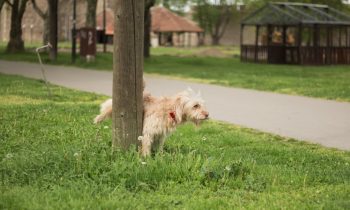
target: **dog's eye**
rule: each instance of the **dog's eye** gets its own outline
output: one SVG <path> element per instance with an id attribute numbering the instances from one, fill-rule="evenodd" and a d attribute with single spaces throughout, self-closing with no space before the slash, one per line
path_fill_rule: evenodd
<path id="1" fill-rule="evenodd" d="M 192 107 L 196 109 L 200 107 L 200 105 L 198 104 L 197 104 Z"/>

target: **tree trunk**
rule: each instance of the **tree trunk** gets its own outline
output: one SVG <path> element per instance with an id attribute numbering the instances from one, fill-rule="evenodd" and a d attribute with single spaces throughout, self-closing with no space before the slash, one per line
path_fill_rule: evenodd
<path id="1" fill-rule="evenodd" d="M 57 52 L 58 32 L 57 34 L 58 29 L 57 24 L 58 26 L 58 0 L 50 0 L 49 3 L 48 8 L 49 6 L 49 25 L 50 23 L 49 32 L 49 36 L 50 44 L 52 45 L 52 49 L 51 47 L 49 55 L 51 61 L 55 61 L 57 58 Z"/>
<path id="2" fill-rule="evenodd" d="M 123 149 L 127 149 L 132 145 L 138 145 L 138 137 L 142 135 L 143 103 L 142 97 L 143 71 L 143 61 L 144 9 L 144 0 L 117 0 L 115 7 L 114 45 L 113 74 L 113 111 L 112 115 L 113 129 L 113 140 L 112 142 L 113 148 L 119 147 Z"/>
<path id="3" fill-rule="evenodd" d="M 26 4 L 28 0 L 14 0 L 10 6 L 11 6 L 11 21 L 10 38 L 6 50 L 6 52 L 10 53 L 14 53 L 24 51 L 24 43 L 22 37 L 22 18 L 25 10 Z"/>
<path id="4" fill-rule="evenodd" d="M 43 19 L 44 23 L 43 28 L 43 38 L 42 36 L 43 41 L 43 45 L 45 45 L 49 42 L 49 38 L 50 28 L 49 19 L 47 15 L 46 18 Z"/>
<path id="5" fill-rule="evenodd" d="M 97 4 L 97 0 L 87 0 L 87 5 L 86 22 L 86 27 L 96 28 L 96 12 Z"/>
<path id="6" fill-rule="evenodd" d="M 45 12 L 39 8 L 36 2 L 36 0 L 31 0 L 33 8 L 36 12 L 42 19 L 44 23 L 43 26 L 43 35 L 42 39 L 43 41 L 43 45 L 46 45 L 49 41 L 49 25 L 48 8 Z M 51 4 L 50 3 L 50 0 L 47 0 L 47 5 Z"/>
<path id="7" fill-rule="evenodd" d="M 211 42 L 212 40 L 211 44 L 215 46 L 215 45 L 219 45 L 220 39 L 220 37 L 215 35 L 212 35 L 211 38 L 212 38 Z"/>
<path id="8" fill-rule="evenodd" d="M 151 29 L 151 13 L 150 8 L 155 5 L 155 0 L 145 0 L 145 4 L 144 21 L 144 57 L 146 58 L 150 57 L 151 35 L 150 37 Z"/>

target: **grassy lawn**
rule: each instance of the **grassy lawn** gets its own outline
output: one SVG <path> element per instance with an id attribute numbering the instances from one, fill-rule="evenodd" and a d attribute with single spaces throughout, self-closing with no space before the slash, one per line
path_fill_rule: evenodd
<path id="1" fill-rule="evenodd" d="M 324 66 L 320 67 L 302 66 L 273 65 L 261 64 L 242 63 L 236 58 L 196 57 L 192 54 L 191 49 L 165 48 L 157 48 L 152 50 L 153 56 L 145 61 L 145 72 L 189 79 L 215 84 L 267 91 L 296 95 L 301 95 L 341 101 L 350 101 L 350 70 L 349 66 Z M 91 69 L 105 70 L 109 71 L 112 70 L 112 53 L 98 53 L 95 63 L 89 63 L 79 60 L 74 66 Z M 4 48 L 0 48 L 0 59 L 17 61 L 20 60 L 38 63 L 36 55 L 32 51 L 14 55 L 2 53 Z M 72 65 L 70 59 L 70 54 L 61 52 L 55 65 Z M 49 63 L 47 56 L 44 56 L 44 62 Z M 186 54 L 190 54 L 183 57 L 173 55 Z"/>
<path id="2" fill-rule="evenodd" d="M 105 97 L 54 86 L 53 90 L 54 96 L 49 100 L 42 82 L 14 76 L 0 75 L 0 209 L 180 209 L 346 209 L 350 209 L 350 152 L 328 149 L 243 128 L 210 121 L 197 128 L 190 124 L 182 126 L 169 138 L 165 146 L 165 153 L 142 161 L 137 153 L 132 151 L 111 153 L 111 121 L 95 126 L 91 122 L 98 109 L 98 105 Z"/>

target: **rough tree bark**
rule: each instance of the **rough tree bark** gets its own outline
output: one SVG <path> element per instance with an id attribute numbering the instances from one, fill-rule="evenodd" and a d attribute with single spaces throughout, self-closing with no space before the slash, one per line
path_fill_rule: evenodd
<path id="1" fill-rule="evenodd" d="M 86 22 L 86 27 L 96 28 L 96 12 L 97 4 L 97 0 L 87 0 L 87 5 Z"/>
<path id="2" fill-rule="evenodd" d="M 46 9 L 46 11 L 41 10 L 37 5 L 36 0 L 31 0 L 31 1 L 33 8 L 36 12 L 42 19 L 44 23 L 43 26 L 43 45 L 47 44 L 49 40 L 49 22 L 48 13 L 48 9 Z M 50 3 L 50 0 L 47 0 L 47 5 L 51 4 Z"/>
<path id="3" fill-rule="evenodd" d="M 12 3 L 9 1 L 4 1 L 11 6 L 11 19 L 10 38 L 6 50 L 6 52 L 10 53 L 14 53 L 24 51 L 24 43 L 22 37 L 22 20 L 28 0 L 13 0 Z"/>
<path id="4" fill-rule="evenodd" d="M 145 0 L 145 4 L 144 21 L 144 57 L 146 58 L 150 57 L 150 53 L 151 39 L 150 35 L 151 31 L 151 18 L 152 20 L 150 8 L 155 5 L 155 0 Z"/>
<path id="5" fill-rule="evenodd" d="M 0 13 L 1 11 L 1 10 L 5 2 L 5 0 L 0 0 Z"/>
<path id="6" fill-rule="evenodd" d="M 50 50 L 49 55 L 51 61 L 55 61 L 57 58 L 57 51 L 58 33 L 58 0 L 50 0 L 49 3 L 48 7 L 49 15 L 49 25 L 50 23 L 49 32 L 49 40 L 52 47 Z"/>
<path id="7" fill-rule="evenodd" d="M 132 145 L 138 145 L 138 137 L 142 135 L 142 117 L 143 110 L 142 95 L 143 56 L 144 14 L 144 0 L 116 0 L 115 9 L 114 45 L 113 80 L 113 111 L 112 115 L 113 129 L 112 128 L 113 136 L 113 148 L 120 147 L 118 148 L 127 149 Z"/>

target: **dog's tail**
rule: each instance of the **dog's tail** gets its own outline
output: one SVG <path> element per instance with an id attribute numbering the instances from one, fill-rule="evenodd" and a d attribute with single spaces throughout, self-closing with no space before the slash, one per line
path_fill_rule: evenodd
<path id="1" fill-rule="evenodd" d="M 95 117 L 94 122 L 96 124 L 101 122 L 108 118 L 112 117 L 112 99 L 109 99 L 107 100 L 100 105 L 100 114 Z"/>
<path id="2" fill-rule="evenodd" d="M 108 99 L 100 105 L 100 114 L 95 117 L 94 119 L 94 123 L 96 124 L 101 122 L 108 118 L 111 118 L 112 116 L 112 99 Z M 143 91 L 145 87 L 145 80 L 143 80 Z M 145 94 L 144 92 L 144 98 L 145 96 L 146 95 L 148 96 L 149 94 Z"/>

